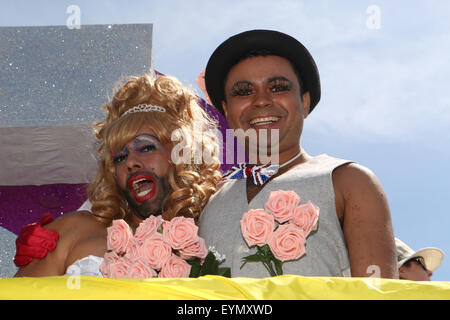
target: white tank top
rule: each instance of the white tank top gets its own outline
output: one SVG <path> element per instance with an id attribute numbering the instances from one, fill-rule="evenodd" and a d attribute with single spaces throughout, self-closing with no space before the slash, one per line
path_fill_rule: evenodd
<path id="1" fill-rule="evenodd" d="M 320 208 L 318 230 L 307 238 L 306 245 L 306 255 L 295 261 L 288 261 L 283 264 L 284 274 L 290 274 L 308 276 L 351 276 L 348 253 L 342 230 L 336 212 L 334 190 L 332 180 L 332 173 L 334 169 L 351 161 L 333 158 L 324 154 L 314 157 L 306 163 L 295 166 L 287 172 L 268 181 L 262 190 L 248 204 L 246 193 L 246 179 L 240 179 L 227 182 L 216 194 L 212 196 L 201 215 L 199 223 L 199 235 L 204 238 L 207 246 L 214 246 L 220 254 L 225 254 L 226 258 L 221 266 L 231 267 L 232 277 L 249 277 L 260 278 L 270 276 L 261 262 L 247 262 L 241 270 L 242 257 L 256 253 L 256 248 L 249 248 L 242 237 L 240 223 L 243 214 L 250 209 L 263 208 L 271 191 L 282 190 L 294 190 L 301 198 L 301 204 L 311 201 Z"/>

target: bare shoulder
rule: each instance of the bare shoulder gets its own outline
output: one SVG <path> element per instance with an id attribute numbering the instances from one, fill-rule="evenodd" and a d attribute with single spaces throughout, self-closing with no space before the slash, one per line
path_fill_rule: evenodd
<path id="1" fill-rule="evenodd" d="M 350 205 L 357 207 L 365 203 L 378 202 L 384 203 L 387 200 L 380 182 L 376 175 L 368 168 L 356 163 L 347 163 L 336 168 L 333 172 L 332 177 L 335 196 L 336 211 L 342 227 L 343 225 L 345 211 L 348 211 Z"/>
<path id="2" fill-rule="evenodd" d="M 57 242 L 56 248 L 41 259 L 34 259 L 26 266 L 20 268 L 16 276 L 47 276 L 60 275 L 64 274 L 69 261 L 69 257 L 80 242 L 94 234 L 105 234 L 107 225 L 98 221 L 89 211 L 80 211 L 65 214 L 46 225 L 42 227 L 55 232 L 59 235 Z"/>
<path id="3" fill-rule="evenodd" d="M 54 221 L 54 225 L 49 224 L 48 228 L 54 228 L 60 235 L 60 242 L 58 246 L 61 244 L 62 248 L 66 252 L 66 264 L 69 264 L 78 258 L 84 255 L 84 253 L 89 254 L 90 248 L 92 245 L 93 251 L 98 246 L 96 243 L 99 238 L 102 242 L 106 237 L 106 230 L 110 223 L 100 221 L 88 211 L 79 211 L 77 212 L 69 213 Z M 82 249 L 80 253 L 80 248 Z"/>
<path id="4" fill-rule="evenodd" d="M 346 207 L 347 212 L 349 208 L 348 203 L 356 207 L 363 206 L 370 206 L 376 203 L 385 206 L 387 205 L 387 200 L 382 186 L 376 175 L 369 169 L 361 165 L 354 163 L 349 163 L 336 168 L 333 174 L 333 182 L 336 198 L 336 202 L 340 201 L 344 201 L 343 206 Z"/>
<path id="5" fill-rule="evenodd" d="M 356 163 L 347 163 L 343 165 L 336 168 L 333 172 L 333 182 L 339 189 L 343 191 L 350 190 L 354 188 L 359 188 L 369 184 L 379 184 L 379 181 L 375 174 L 368 168 Z"/>
<path id="6" fill-rule="evenodd" d="M 96 229 L 104 229 L 107 225 L 103 223 L 98 220 L 88 211 L 75 211 L 77 212 L 68 213 L 63 215 L 49 224 L 43 227 L 57 232 L 62 236 L 66 234 L 79 232 L 82 231 Z"/>

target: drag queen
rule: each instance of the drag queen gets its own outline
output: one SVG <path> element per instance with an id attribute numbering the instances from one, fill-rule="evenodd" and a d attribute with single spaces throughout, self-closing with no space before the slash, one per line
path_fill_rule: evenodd
<path id="1" fill-rule="evenodd" d="M 144 75 L 130 78 L 116 90 L 112 100 L 104 106 L 107 113 L 106 119 L 96 125 L 97 129 L 96 134 L 99 143 L 98 172 L 88 189 L 88 197 L 92 205 L 91 210 L 68 213 L 49 223 L 41 221 L 45 226 L 38 225 L 39 233 L 44 239 L 41 247 L 45 249 L 45 257 L 31 260 L 26 252 L 21 257 L 21 251 L 17 251 L 16 260 L 21 266 L 16 276 L 47 276 L 71 274 L 102 276 L 99 268 L 107 248 L 107 229 L 115 219 L 124 219 L 133 231 L 142 221 L 151 216 L 161 216 L 165 221 L 180 216 L 193 218 L 196 223 L 203 208 L 221 180 L 218 147 L 214 134 L 216 124 L 198 104 L 196 95 L 176 79 L 169 76 Z"/>

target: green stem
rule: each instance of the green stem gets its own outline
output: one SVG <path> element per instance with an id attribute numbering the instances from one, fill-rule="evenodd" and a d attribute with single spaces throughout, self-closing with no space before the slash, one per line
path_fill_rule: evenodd
<path id="1" fill-rule="evenodd" d="M 274 270 L 272 266 L 270 259 L 267 264 L 269 272 L 271 276 L 277 276 L 277 274 Z"/>
<path id="2" fill-rule="evenodd" d="M 261 261 L 271 276 L 277 276 L 277 274 L 273 268 L 271 261 L 271 257 L 269 253 L 268 255 L 266 251 L 260 247 L 258 247 L 258 253 L 259 253 L 264 257 L 262 261 Z"/>

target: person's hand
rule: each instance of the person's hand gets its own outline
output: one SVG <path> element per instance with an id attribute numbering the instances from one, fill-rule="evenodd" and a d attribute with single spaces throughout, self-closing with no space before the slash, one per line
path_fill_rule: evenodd
<path id="1" fill-rule="evenodd" d="M 45 214 L 40 221 L 24 226 L 16 240 L 16 254 L 14 258 L 14 262 L 16 266 L 20 267 L 28 265 L 34 258 L 43 258 L 51 251 L 55 250 L 59 236 L 57 232 L 43 228 L 42 226 L 54 221 L 50 214 Z"/>

